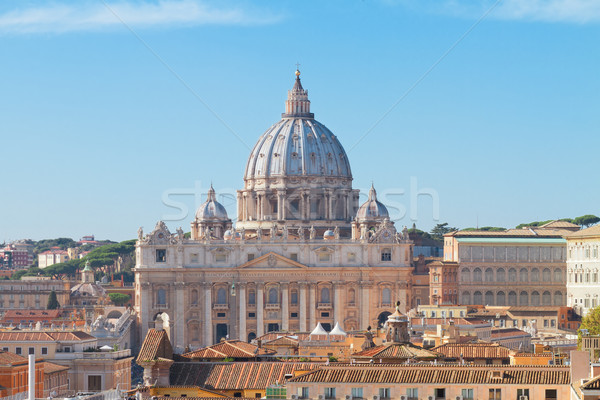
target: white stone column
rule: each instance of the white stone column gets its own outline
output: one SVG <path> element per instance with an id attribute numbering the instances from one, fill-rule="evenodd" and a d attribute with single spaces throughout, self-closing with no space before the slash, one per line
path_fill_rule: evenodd
<path id="1" fill-rule="evenodd" d="M 206 282 L 204 285 L 204 322 L 204 346 L 209 346 L 213 344 L 213 335 L 212 312 L 212 285 Z"/>
<path id="2" fill-rule="evenodd" d="M 361 302 L 360 307 L 361 313 L 360 315 L 359 330 L 366 330 L 370 323 L 369 312 L 370 308 L 369 297 L 369 293 L 371 286 L 369 282 L 361 282 L 360 287 L 361 294 L 360 299 Z"/>
<path id="3" fill-rule="evenodd" d="M 308 307 L 306 295 L 307 283 L 305 282 L 299 282 L 300 289 L 299 298 L 299 328 L 300 332 L 307 332 L 307 317 L 306 312 Z"/>
<path id="4" fill-rule="evenodd" d="M 309 290 L 309 325 L 308 330 L 311 331 L 316 325 L 316 294 L 315 296 L 316 290 L 316 284 L 312 283 L 310 283 Z"/>
<path id="5" fill-rule="evenodd" d="M 342 298 L 341 294 L 343 286 L 343 282 L 334 282 L 333 286 L 334 290 L 333 309 L 334 319 L 334 323 L 339 323 L 343 330 L 343 306 L 341 298 Z"/>
<path id="6" fill-rule="evenodd" d="M 289 301 L 289 283 L 284 282 L 281 284 L 282 292 L 282 331 L 289 331 L 289 305 L 288 307 Z"/>
<path id="7" fill-rule="evenodd" d="M 246 307 L 246 287 L 245 283 L 239 283 L 238 297 L 239 301 L 239 340 L 243 341 L 247 341 L 247 335 L 246 322 L 247 318 Z"/>
<path id="8" fill-rule="evenodd" d="M 185 305 L 184 301 L 185 297 L 185 283 L 181 281 L 174 283 L 175 289 L 175 306 L 173 309 L 173 317 L 175 320 L 175 339 L 172 344 L 174 349 L 182 353 L 185 348 L 185 340 L 184 336 L 185 326 Z"/>
<path id="9" fill-rule="evenodd" d="M 264 297 L 263 293 L 264 289 L 264 285 L 261 283 L 257 283 L 256 304 L 257 326 L 257 337 L 263 336 L 264 332 Z"/>
<path id="10" fill-rule="evenodd" d="M 138 284 L 141 288 L 140 293 L 140 304 L 137 305 L 137 309 L 140 314 L 141 334 L 144 339 L 149 329 L 150 315 L 150 310 L 154 303 L 153 299 L 149 296 L 150 282 L 142 282 Z"/>

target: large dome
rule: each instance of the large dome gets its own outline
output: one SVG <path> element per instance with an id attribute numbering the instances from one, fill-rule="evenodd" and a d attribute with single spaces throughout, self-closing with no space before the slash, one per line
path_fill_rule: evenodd
<path id="1" fill-rule="evenodd" d="M 314 119 L 302 118 L 284 118 L 267 130 L 259 139 L 249 157 L 244 178 L 245 180 L 266 177 L 291 176 L 323 176 L 347 178 L 351 179 L 351 171 L 347 156 L 342 146 L 335 135 L 326 127 Z"/>

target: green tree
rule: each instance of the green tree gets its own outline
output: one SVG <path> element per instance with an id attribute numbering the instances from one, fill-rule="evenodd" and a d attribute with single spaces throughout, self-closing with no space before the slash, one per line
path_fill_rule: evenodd
<path id="1" fill-rule="evenodd" d="M 47 307 L 48 310 L 52 310 L 60 308 L 60 305 L 57 298 L 56 292 L 53 290 L 49 293 Z"/>
<path id="2" fill-rule="evenodd" d="M 443 238 L 444 234 L 459 230 L 457 228 L 451 227 L 448 226 L 448 223 L 443 223 L 441 224 L 437 224 L 431 231 L 431 238 L 435 240 L 442 241 L 443 241 Z"/>
<path id="3" fill-rule="evenodd" d="M 581 345 L 581 339 L 584 334 L 591 335 L 600 335 L 600 306 L 594 308 L 590 310 L 584 318 L 583 316 L 580 326 L 578 330 L 578 347 L 582 346 Z M 599 354 L 595 354 L 595 358 L 598 358 Z"/>
<path id="4" fill-rule="evenodd" d="M 594 215 L 585 215 L 573 219 L 573 223 L 584 227 L 588 227 L 597 223 L 600 222 L 600 217 L 598 217 Z"/>
<path id="5" fill-rule="evenodd" d="M 109 293 L 110 300 L 116 305 L 118 306 L 122 306 L 128 302 L 131 298 L 131 296 L 127 294 L 117 293 Z"/>

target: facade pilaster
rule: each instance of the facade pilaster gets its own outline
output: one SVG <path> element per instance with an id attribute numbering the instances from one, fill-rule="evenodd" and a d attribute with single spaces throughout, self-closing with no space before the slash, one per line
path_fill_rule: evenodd
<path id="1" fill-rule="evenodd" d="M 247 332 L 246 321 L 247 317 L 246 308 L 246 283 L 239 283 L 238 286 L 239 315 L 239 340 L 243 341 L 247 341 Z"/>
<path id="2" fill-rule="evenodd" d="M 289 283 L 285 282 L 281 283 L 282 293 L 282 330 L 286 332 L 289 330 Z"/>
<path id="3" fill-rule="evenodd" d="M 209 346 L 213 344 L 213 335 L 212 312 L 212 285 L 209 283 L 204 283 L 203 288 L 204 294 L 203 298 L 204 306 L 204 347 Z"/>
<path id="4" fill-rule="evenodd" d="M 175 339 L 173 343 L 173 348 L 178 351 L 182 352 L 185 347 L 185 340 L 184 336 L 185 324 L 185 306 L 184 302 L 185 296 L 185 282 L 179 281 L 174 283 L 175 291 L 175 305 L 173 309 L 173 317 L 175 321 Z"/>
<path id="5" fill-rule="evenodd" d="M 264 284 L 262 283 L 257 283 L 256 304 L 257 328 L 257 337 L 261 337 L 264 333 Z"/>
<path id="6" fill-rule="evenodd" d="M 307 300 L 307 282 L 299 282 L 299 307 L 300 305 L 299 314 L 299 328 L 300 332 L 307 332 L 307 317 L 306 312 L 308 307 Z"/>
<path id="7" fill-rule="evenodd" d="M 316 285 L 315 283 L 310 283 L 309 286 L 309 329 L 307 330 L 312 330 L 316 325 Z"/>

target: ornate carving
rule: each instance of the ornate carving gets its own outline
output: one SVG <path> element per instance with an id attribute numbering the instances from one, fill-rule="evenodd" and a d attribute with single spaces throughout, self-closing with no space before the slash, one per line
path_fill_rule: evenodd
<path id="1" fill-rule="evenodd" d="M 270 254 L 267 260 L 267 263 L 269 267 L 275 267 L 277 264 L 277 258 L 272 254 Z"/>
<path id="2" fill-rule="evenodd" d="M 311 226 L 309 230 L 309 236 L 310 240 L 314 240 L 316 237 L 316 231 L 314 227 L 315 226 Z"/>

